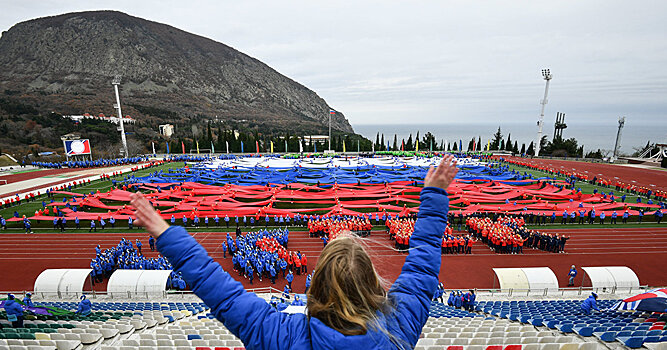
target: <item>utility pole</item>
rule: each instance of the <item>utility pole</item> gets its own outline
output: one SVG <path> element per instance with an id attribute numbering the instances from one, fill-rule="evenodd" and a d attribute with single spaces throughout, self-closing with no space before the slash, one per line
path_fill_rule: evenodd
<path id="1" fill-rule="evenodd" d="M 538 122 L 538 135 L 537 140 L 535 144 L 535 156 L 539 156 L 541 140 L 542 138 L 544 117 L 544 113 L 546 105 L 548 102 L 547 97 L 548 95 L 549 83 L 552 78 L 552 74 L 551 74 L 549 69 L 543 69 L 542 72 L 543 77 L 546 82 L 545 89 L 544 97 L 541 103 L 542 107 L 541 108 L 541 113 Z"/>
<path id="2" fill-rule="evenodd" d="M 128 159 L 128 150 L 123 120 L 123 115 L 121 109 L 118 86 L 120 85 L 121 77 L 120 75 L 116 75 L 111 83 L 114 87 L 116 100 L 116 104 L 114 106 L 117 110 L 117 115 L 118 113 L 120 127 L 119 127 L 121 134 L 121 141 L 122 141 L 124 157 Z"/>

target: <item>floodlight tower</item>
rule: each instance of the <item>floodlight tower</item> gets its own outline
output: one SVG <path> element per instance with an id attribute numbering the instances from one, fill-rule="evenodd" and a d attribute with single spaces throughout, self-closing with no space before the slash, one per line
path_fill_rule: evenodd
<path id="1" fill-rule="evenodd" d="M 617 135 L 613 152 L 613 155 L 611 161 L 612 163 L 615 162 L 618 157 L 618 155 L 620 147 L 620 143 L 622 132 L 622 130 L 624 126 L 625 121 L 625 117 L 619 117 L 618 122 L 618 128 Z"/>
<path id="2" fill-rule="evenodd" d="M 542 69 L 542 75 L 545 81 L 546 81 L 544 97 L 541 103 L 542 107 L 540 116 L 538 122 L 538 132 L 537 141 L 535 147 L 535 156 L 539 156 L 541 139 L 542 139 L 543 127 L 544 113 L 546 105 L 548 101 L 547 99 L 549 86 L 549 83 L 552 78 L 552 74 L 550 73 L 550 69 Z"/>
<path id="3" fill-rule="evenodd" d="M 118 86 L 120 85 L 121 79 L 121 75 L 116 75 L 111 83 L 114 87 L 116 100 L 116 104 L 113 106 L 117 109 L 117 113 L 119 117 L 119 123 L 120 127 L 119 127 L 121 134 L 121 141 L 122 141 L 124 157 L 127 158 L 128 156 L 128 150 L 125 133 L 124 129 L 123 116 L 121 109 Z"/>

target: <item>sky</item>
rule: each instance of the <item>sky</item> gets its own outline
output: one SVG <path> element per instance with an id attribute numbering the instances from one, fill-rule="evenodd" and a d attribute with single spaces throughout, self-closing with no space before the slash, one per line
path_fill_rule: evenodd
<path id="1" fill-rule="evenodd" d="M 337 1 L 247 1 L 229 0 L 207 1 L 119 1 L 71 0 L 11 1 L 0 0 L 0 30 L 6 30 L 16 23 L 33 18 L 78 11 L 110 9 L 162 23 L 224 43 L 260 60 L 287 76 L 312 89 L 334 108 L 344 113 L 352 125 L 376 124 L 486 124 L 500 121 L 536 125 L 545 83 L 541 75 L 542 68 L 549 68 L 553 74 L 545 113 L 546 125 L 552 124 L 556 112 L 565 112 L 567 124 L 616 124 L 619 116 L 626 116 L 632 125 L 663 130 L 667 141 L 667 33 L 667 1 L 565 0 L 551 1 L 395 1 L 391 0 Z"/>

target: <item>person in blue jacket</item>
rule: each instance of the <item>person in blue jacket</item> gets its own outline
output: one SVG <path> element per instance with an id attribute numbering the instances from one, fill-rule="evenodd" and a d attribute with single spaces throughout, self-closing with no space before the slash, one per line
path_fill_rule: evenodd
<path id="1" fill-rule="evenodd" d="M 78 305 L 78 307 L 76 313 L 85 316 L 89 315 L 91 312 L 92 307 L 92 303 L 87 299 L 85 295 L 82 295 L 80 298 L 81 300 Z"/>
<path id="2" fill-rule="evenodd" d="M 4 304 L 4 308 L 6 312 L 8 320 L 12 322 L 12 326 L 15 328 L 23 328 L 23 310 L 20 304 L 15 300 L 15 296 L 12 294 L 8 294 L 8 297 Z"/>
<path id="3" fill-rule="evenodd" d="M 27 307 L 34 307 L 34 305 L 31 299 L 31 293 L 27 292 L 29 293 L 26 293 L 24 298 L 23 300 L 23 304 Z"/>
<path id="4" fill-rule="evenodd" d="M 596 301 L 598 297 L 596 293 L 591 293 L 591 295 L 581 303 L 581 310 L 582 310 L 584 314 L 590 314 L 592 310 L 600 311 L 597 305 Z"/>
<path id="5" fill-rule="evenodd" d="M 287 281 L 290 289 L 292 288 L 292 282 L 294 278 L 292 271 L 290 270 L 287 275 L 286 278 Z"/>
<path id="6" fill-rule="evenodd" d="M 568 274 L 568 287 L 573 286 L 574 286 L 574 280 L 578 273 L 578 272 L 576 269 L 575 265 L 572 265 L 570 270 Z"/>
<path id="7" fill-rule="evenodd" d="M 169 227 L 141 193 L 131 194 L 131 204 L 136 210 L 137 224 L 145 227 L 150 234 L 156 237 L 158 250 L 171 262 L 175 270 L 181 272 L 195 294 L 211 307 L 211 313 L 250 349 L 386 349 L 390 348 L 413 349 L 429 316 L 430 300 L 437 285 L 441 262 L 441 236 L 445 229 L 449 202 L 445 191 L 458 171 L 453 156 L 447 154 L 437 167 L 428 170 L 420 196 L 421 204 L 410 243 L 410 250 L 399 276 L 388 292 L 382 285 L 370 257 L 357 237 L 343 236 L 331 241 L 321 253 L 307 297 L 307 314 L 286 314 L 278 312 L 256 294 L 248 292 L 213 260 L 199 243 L 182 227 Z"/>

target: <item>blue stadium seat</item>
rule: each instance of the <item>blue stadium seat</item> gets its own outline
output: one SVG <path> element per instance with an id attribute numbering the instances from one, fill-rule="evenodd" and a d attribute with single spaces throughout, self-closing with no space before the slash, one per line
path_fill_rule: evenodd
<path id="1" fill-rule="evenodd" d="M 630 348 L 640 348 L 643 344 L 643 339 L 645 338 L 639 337 L 617 337 L 618 340 L 626 346 Z"/>

